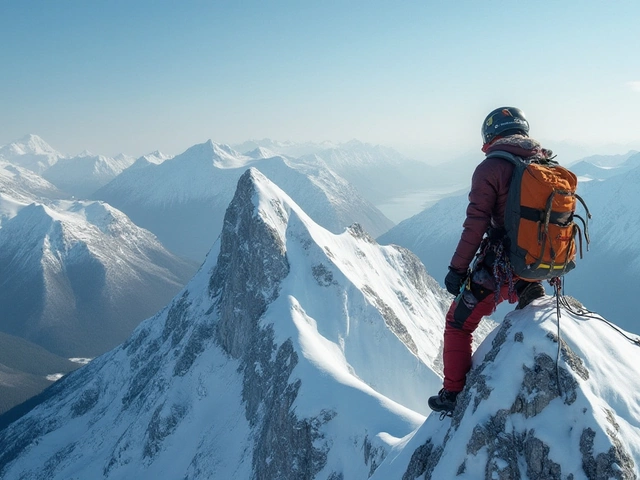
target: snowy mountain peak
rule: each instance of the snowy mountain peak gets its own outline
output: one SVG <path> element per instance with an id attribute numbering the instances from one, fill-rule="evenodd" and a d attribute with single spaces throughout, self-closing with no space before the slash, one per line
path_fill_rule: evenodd
<path id="1" fill-rule="evenodd" d="M 55 199 L 64 197 L 64 194 L 57 189 L 43 178 L 32 171 L 28 169 L 0 160 L 0 191 L 6 196 L 12 198 L 20 203 L 32 203 L 36 201 L 44 201 L 45 197 L 49 199 Z"/>
<path id="2" fill-rule="evenodd" d="M 250 152 L 246 153 L 246 155 L 254 159 L 262 159 L 271 158 L 277 155 L 275 152 L 267 148 L 263 147 L 257 147 L 257 148 Z"/>
<path id="3" fill-rule="evenodd" d="M 473 367 L 467 378 L 467 386 L 460 395 L 452 418 L 442 421 L 433 413 L 401 450 L 388 459 L 376 472 L 372 479 L 463 478 L 493 478 L 516 479 L 614 478 L 635 479 L 639 475 L 640 444 L 640 413 L 636 407 L 640 368 L 636 360 L 640 347 L 599 317 L 585 313 L 577 302 L 569 298 L 558 319 L 555 299 L 547 297 L 535 301 L 525 309 L 508 314 L 501 325 L 491 334 L 474 354 Z"/>
<path id="4" fill-rule="evenodd" d="M 361 223 L 372 235 L 377 236 L 391 227 L 393 223 L 343 179 L 327 168 L 325 162 L 296 160 L 278 156 L 256 159 L 241 154 L 225 145 L 206 142 L 192 147 L 183 153 L 158 165 L 153 165 L 141 160 L 92 196 L 104 200 L 128 214 L 136 223 L 157 233 L 162 242 L 174 252 L 202 261 L 211 246 L 211 239 L 217 237 L 222 227 L 224 212 L 234 194 L 239 177 L 252 165 L 284 190 L 318 223 L 337 234 L 354 222 Z M 197 216 L 201 218 L 197 223 L 192 220 Z M 182 234 L 186 228 L 190 235 Z"/>
<path id="5" fill-rule="evenodd" d="M 78 157 L 94 157 L 97 155 L 95 155 L 90 151 L 87 149 L 85 149 L 77 155 L 75 156 Z"/>
<path id="6" fill-rule="evenodd" d="M 43 475 L 48 479 L 81 478 L 256 478 L 271 479 L 296 478 L 365 479 L 381 462 L 394 443 L 421 425 L 425 396 L 441 382 L 432 368 L 438 355 L 446 298 L 412 253 L 397 247 L 380 247 L 357 226 L 336 236 L 314 223 L 290 197 L 254 168 L 242 173 L 224 219 L 223 230 L 197 274 L 164 310 L 141 324 L 126 343 L 55 384 L 46 402 L 0 432 L 0 475 L 7 478 Z"/>
<path id="7" fill-rule="evenodd" d="M 222 169 L 233 168 L 237 168 L 246 164 L 251 159 L 237 152 L 227 145 L 219 144 L 209 140 L 202 144 L 197 144 L 191 147 L 182 154 L 173 158 L 176 160 L 191 162 L 211 162 L 214 167 Z"/>
<path id="8" fill-rule="evenodd" d="M 165 154 L 158 150 L 156 150 L 140 158 L 145 158 L 148 162 L 152 163 L 159 164 L 173 157 L 170 155 Z"/>
<path id="9" fill-rule="evenodd" d="M 18 208 L 8 220 L 4 221 L 0 230 L 0 270 L 2 274 L 2 288 L 0 292 L 0 315 L 3 331 L 26 338 L 60 355 L 91 356 L 102 353 L 123 341 L 138 323 L 167 302 L 184 284 L 193 272 L 194 267 L 168 253 L 152 234 L 136 226 L 121 212 L 102 202 L 58 201 L 45 205 L 34 203 Z M 0 197 L 0 214 L 4 200 Z"/>
<path id="10" fill-rule="evenodd" d="M 29 153 L 36 154 L 54 154 L 61 155 L 56 151 L 40 137 L 34 134 L 29 134 L 19 140 L 11 144 L 12 147 L 16 149 L 16 152 L 20 151 L 21 154 L 25 154 Z"/>
<path id="11" fill-rule="evenodd" d="M 24 167 L 37 173 L 41 173 L 55 163 L 61 158 L 65 156 L 56 151 L 37 135 L 29 134 L 17 141 L 0 148 L 0 159 L 4 158 L 8 162 Z"/>
<path id="12" fill-rule="evenodd" d="M 356 139 L 351 139 L 351 140 L 340 145 L 340 148 L 348 148 L 346 149 L 353 148 L 361 148 L 366 145 L 368 145 Z"/>
<path id="13" fill-rule="evenodd" d="M 76 197 L 85 198 L 106 184 L 135 162 L 135 158 L 123 155 L 112 158 L 101 155 L 94 155 L 86 150 L 75 157 L 62 159 L 45 171 L 42 175 L 48 180 L 62 190 Z"/>

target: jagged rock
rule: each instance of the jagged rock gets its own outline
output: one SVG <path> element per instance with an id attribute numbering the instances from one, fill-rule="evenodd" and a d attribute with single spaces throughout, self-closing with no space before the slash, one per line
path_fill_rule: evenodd
<path id="1" fill-rule="evenodd" d="M 430 366 L 435 365 L 444 319 L 443 307 L 447 302 L 441 288 L 435 288 L 416 257 L 396 247 L 381 247 L 357 225 L 338 236 L 320 228 L 283 193 L 256 170 L 248 170 L 239 180 L 236 194 L 227 211 L 222 234 L 192 281 L 167 307 L 139 326 L 126 343 L 58 382 L 45 400 L 29 413 L 0 432 L 0 475 L 4 478 L 64 479 L 76 477 L 116 479 L 145 478 L 251 478 L 263 480 L 315 479 L 350 480 L 374 475 L 396 441 L 416 428 L 424 417 L 406 407 L 425 408 L 425 396 L 441 382 Z"/>
<path id="2" fill-rule="evenodd" d="M 603 322 L 586 323 L 583 319 L 563 309 L 561 318 L 562 338 L 558 349 L 556 304 L 552 299 L 541 299 L 522 310 L 510 314 L 475 354 L 473 369 L 468 373 L 466 388 L 459 394 L 457 405 L 450 420 L 440 421 L 438 414 L 432 414 L 401 451 L 394 455 L 395 466 L 383 462 L 371 479 L 378 480 L 389 478 L 418 479 L 465 478 L 553 480 L 581 478 L 596 479 L 638 479 L 638 466 L 640 433 L 634 416 L 628 413 L 632 403 L 615 392 L 626 385 L 613 384 L 603 391 L 603 385 L 611 381 L 612 372 L 624 371 L 624 379 L 637 378 L 638 366 L 631 360 L 637 347 Z M 615 369 L 610 371 L 586 357 L 584 352 L 601 347 L 607 352 L 611 349 L 625 349 L 627 356 L 621 357 Z"/>

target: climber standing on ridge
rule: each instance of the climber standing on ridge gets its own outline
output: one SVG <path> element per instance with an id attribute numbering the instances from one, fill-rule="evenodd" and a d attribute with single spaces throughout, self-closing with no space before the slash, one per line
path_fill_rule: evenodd
<path id="1" fill-rule="evenodd" d="M 483 122 L 481 131 L 483 142 L 482 151 L 488 156 L 478 166 L 473 173 L 468 206 L 460 240 L 451 261 L 445 281 L 446 289 L 456 297 L 446 315 L 443 356 L 444 370 L 444 388 L 435 396 L 429 397 L 428 404 L 431 409 L 438 412 L 450 413 L 454 410 L 458 394 L 463 390 L 467 374 L 471 367 L 472 335 L 482 318 L 494 312 L 497 305 L 504 300 L 514 303 L 518 301 L 517 309 L 522 309 L 533 300 L 546 294 L 540 281 L 526 281 L 514 275 L 506 256 L 505 235 L 505 209 L 514 167 L 513 163 L 502 158 L 491 156 L 491 152 L 500 151 L 526 159 L 545 162 L 551 160 L 552 152 L 541 147 L 540 143 L 529 137 L 529 125 L 522 110 L 511 107 L 501 107 L 491 112 Z"/>

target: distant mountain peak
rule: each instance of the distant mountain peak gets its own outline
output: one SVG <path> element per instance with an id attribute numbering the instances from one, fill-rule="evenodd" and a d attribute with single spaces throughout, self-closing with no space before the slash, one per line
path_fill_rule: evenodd
<path id="1" fill-rule="evenodd" d="M 217 168 L 225 169 L 230 168 L 236 168 L 245 165 L 250 158 L 239 153 L 227 145 L 215 143 L 211 139 L 201 144 L 197 144 L 189 148 L 182 154 L 174 158 L 174 160 L 193 162 L 203 162 L 210 163 Z"/>
<path id="2" fill-rule="evenodd" d="M 265 147 L 260 146 L 250 152 L 246 153 L 246 155 L 252 158 L 256 159 L 260 159 L 271 158 L 277 156 L 275 152 Z"/>
<path id="3" fill-rule="evenodd" d="M 20 139 L 10 144 L 10 146 L 14 146 L 16 149 L 20 149 L 22 154 L 29 154 L 27 153 L 36 154 L 60 154 L 56 151 L 46 142 L 40 137 L 34 134 L 28 134 Z"/>
<path id="4" fill-rule="evenodd" d="M 65 156 L 56 151 L 41 138 L 34 134 L 29 134 L 18 140 L 0 148 L 0 157 L 10 162 L 28 169 L 37 173 L 41 173 L 55 163 L 61 158 Z"/>
<path id="5" fill-rule="evenodd" d="M 78 157 L 94 157 L 97 155 L 95 155 L 90 151 L 87 149 L 82 150 L 77 156 Z"/>
<path id="6" fill-rule="evenodd" d="M 341 147 L 352 148 L 357 147 L 361 147 L 368 144 L 363 143 L 359 140 L 354 138 L 343 144 L 339 146 Z"/>

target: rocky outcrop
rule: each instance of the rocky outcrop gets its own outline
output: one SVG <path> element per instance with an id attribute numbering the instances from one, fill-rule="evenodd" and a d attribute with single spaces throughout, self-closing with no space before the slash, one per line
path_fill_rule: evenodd
<path id="1" fill-rule="evenodd" d="M 403 475 L 403 480 L 461 477 L 465 478 L 553 480 L 580 478 L 597 479 L 636 479 L 636 466 L 632 455 L 622 440 L 614 411 L 606 410 L 607 426 L 603 429 L 596 412 L 591 411 L 585 389 L 592 375 L 581 357 L 562 338 L 558 349 L 558 335 L 544 329 L 553 323 L 546 314 L 547 324 L 539 324 L 521 313 L 508 316 L 500 326 L 482 360 L 469 373 L 464 391 L 459 395 L 456 409 L 451 419 L 431 424 L 433 431 L 422 444 L 415 447 Z M 551 432 L 561 432 L 565 437 L 560 451 Z M 603 441 L 610 444 L 610 449 L 596 453 L 594 445 L 597 437 L 601 450 Z M 581 462 L 565 461 L 571 453 L 580 454 Z M 525 359 L 519 366 L 514 364 L 514 359 Z M 498 384 L 497 376 L 507 383 Z M 576 471 L 576 463 L 580 463 L 581 471 Z M 465 452 L 459 456 L 450 452 Z M 560 357 L 552 356 L 554 350 Z"/>
<path id="2" fill-rule="evenodd" d="M 421 404 L 425 390 L 439 380 L 429 365 L 433 331 L 441 330 L 440 290 L 430 291 L 425 270 L 409 253 L 391 247 L 383 249 L 358 225 L 339 236 L 322 229 L 260 172 L 250 169 L 241 177 L 234 198 L 226 212 L 223 230 L 202 267 L 187 286 L 167 307 L 141 324 L 126 342 L 58 383 L 32 412 L 0 431 L 0 475 L 4 478 L 64 479 L 73 477 L 118 479 L 133 478 L 243 478 L 261 480 L 315 479 L 348 480 L 372 476 L 386 457 L 394 441 L 416 429 L 422 417 L 399 402 Z M 390 378 L 387 371 L 408 373 Z"/>

